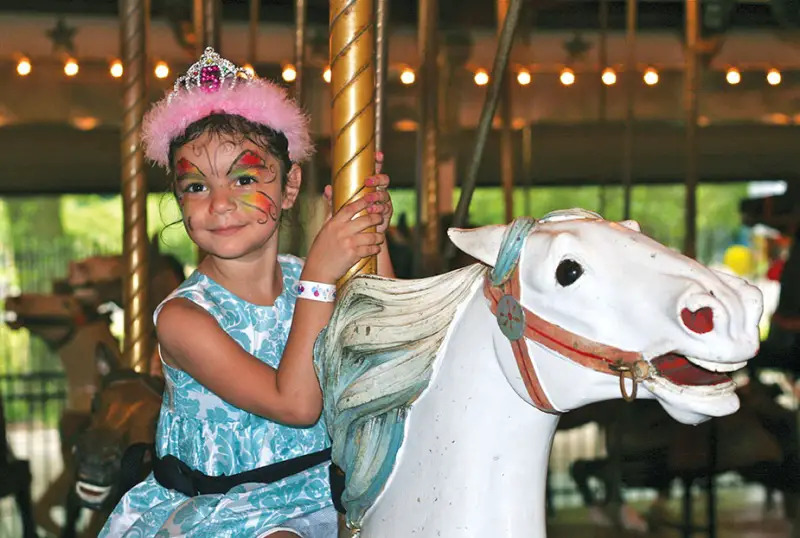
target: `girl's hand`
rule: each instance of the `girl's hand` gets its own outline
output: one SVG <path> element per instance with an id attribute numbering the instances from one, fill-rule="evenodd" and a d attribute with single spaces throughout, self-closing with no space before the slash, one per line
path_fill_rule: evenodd
<path id="1" fill-rule="evenodd" d="M 366 228 L 381 225 L 383 210 L 381 202 L 386 196 L 386 192 L 373 192 L 344 206 L 322 226 L 309 250 L 302 278 L 318 282 L 333 284 L 361 259 L 378 254 L 385 239 L 383 232 L 366 232 Z M 357 213 L 365 211 L 364 215 L 354 218 Z"/>
<path id="2" fill-rule="evenodd" d="M 376 160 L 375 175 L 370 177 L 365 180 L 365 187 L 376 187 L 376 194 L 380 193 L 375 203 L 381 204 L 382 209 L 381 214 L 384 220 L 376 226 L 376 231 L 383 234 L 389 227 L 393 213 L 393 207 L 390 196 L 387 190 L 390 180 L 388 175 L 380 173 L 382 168 L 384 157 L 382 152 L 377 152 L 375 156 Z M 326 185 L 323 194 L 329 205 L 331 215 L 333 211 L 332 198 L 332 189 L 331 185 Z"/>
<path id="3" fill-rule="evenodd" d="M 377 226 L 376 231 L 383 233 L 387 230 L 390 224 L 393 213 L 393 207 L 390 195 L 387 190 L 390 182 L 389 176 L 381 173 L 384 157 L 382 152 L 377 152 L 375 156 L 376 160 L 376 167 L 375 176 L 365 179 L 365 185 L 369 187 L 375 187 L 378 192 L 383 192 L 386 196 L 381 200 L 382 208 L 383 222 Z"/>

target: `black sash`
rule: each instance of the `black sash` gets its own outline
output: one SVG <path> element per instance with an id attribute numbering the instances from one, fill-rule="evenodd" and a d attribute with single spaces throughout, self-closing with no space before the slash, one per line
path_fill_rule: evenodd
<path id="1" fill-rule="evenodd" d="M 232 475 L 209 476 L 197 470 L 192 469 L 174 455 L 167 455 L 162 458 L 156 457 L 153 463 L 153 471 L 156 481 L 165 488 L 172 489 L 190 497 L 206 494 L 224 494 L 234 487 L 246 483 L 261 483 L 266 484 L 273 483 L 330 460 L 331 456 L 331 448 L 323 450 Z"/>

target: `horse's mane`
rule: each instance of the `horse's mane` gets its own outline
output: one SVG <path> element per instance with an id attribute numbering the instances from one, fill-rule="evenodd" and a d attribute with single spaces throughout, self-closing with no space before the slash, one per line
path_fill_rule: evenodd
<path id="1" fill-rule="evenodd" d="M 347 486 L 342 496 L 349 524 L 357 524 L 382 490 L 392 470 L 398 450 L 403 440 L 406 408 L 419 397 L 430 381 L 434 361 L 460 304 L 464 303 L 473 288 L 472 283 L 485 274 L 486 266 L 476 264 L 444 274 L 420 280 L 394 280 L 365 276 L 352 279 L 345 288 L 329 323 L 315 344 L 315 363 L 325 399 L 325 417 L 333 442 L 333 461 L 347 474 Z"/>

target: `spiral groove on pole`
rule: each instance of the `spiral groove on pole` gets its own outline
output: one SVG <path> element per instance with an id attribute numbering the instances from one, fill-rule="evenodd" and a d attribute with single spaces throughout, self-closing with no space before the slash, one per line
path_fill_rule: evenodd
<path id="1" fill-rule="evenodd" d="M 364 186 L 364 180 L 373 174 L 375 165 L 375 117 L 374 12 L 372 0 L 330 0 L 330 43 L 332 142 L 332 179 L 334 211 L 374 190 Z M 337 283 L 340 287 L 356 274 L 374 274 L 377 268 L 376 257 L 360 259 Z"/>
<path id="2" fill-rule="evenodd" d="M 123 254 L 125 271 L 123 286 L 124 318 L 124 334 L 123 355 L 125 362 L 137 371 L 146 371 L 150 353 L 152 330 L 148 309 L 148 249 L 146 199 L 147 187 L 143 166 L 143 151 L 140 134 L 140 130 L 146 97 L 146 63 L 145 52 L 146 0 L 120 0 L 122 60 L 125 66 L 123 93 L 123 124 L 121 140 L 121 188 L 123 203 Z"/>

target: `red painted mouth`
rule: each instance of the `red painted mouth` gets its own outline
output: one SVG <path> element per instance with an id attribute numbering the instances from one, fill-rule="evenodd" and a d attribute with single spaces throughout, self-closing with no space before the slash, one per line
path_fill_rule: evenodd
<path id="1" fill-rule="evenodd" d="M 712 386 L 727 383 L 732 380 L 728 375 L 711 371 L 700 367 L 687 360 L 684 356 L 672 353 L 670 353 L 657 357 L 651 361 L 651 365 L 655 367 L 661 376 L 667 379 L 676 385 L 687 386 Z"/>

